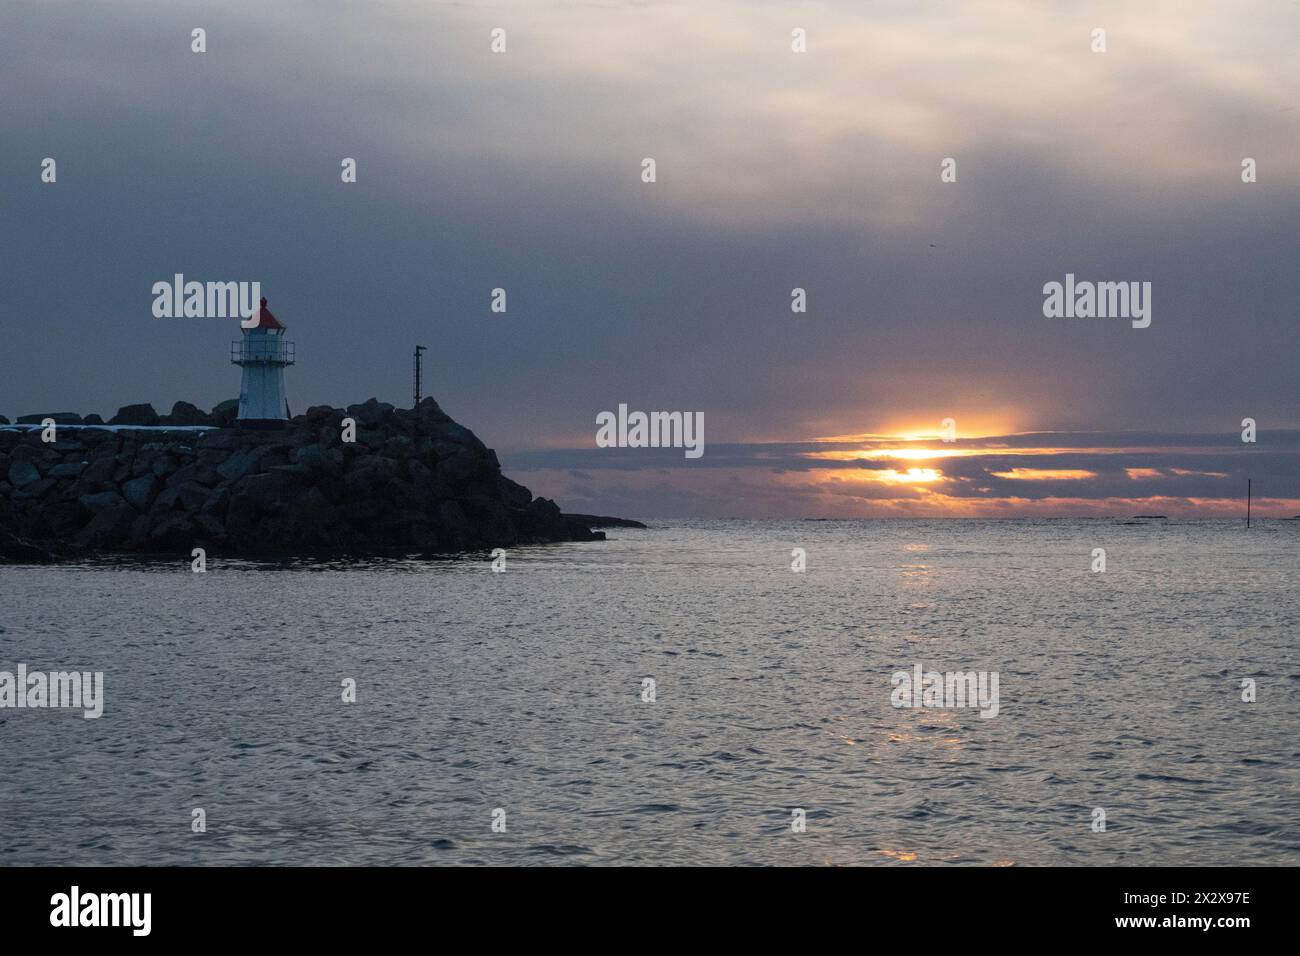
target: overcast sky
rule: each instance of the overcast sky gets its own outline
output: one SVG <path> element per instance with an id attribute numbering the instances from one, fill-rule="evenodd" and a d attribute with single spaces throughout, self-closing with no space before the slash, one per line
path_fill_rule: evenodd
<path id="1" fill-rule="evenodd" d="M 287 378 L 292 410 L 366 399 L 410 403 L 410 349 L 428 345 L 427 390 L 500 453 L 507 472 L 568 508 L 651 516 L 1126 512 L 1145 499 L 1188 514 L 1226 510 L 1255 474 L 1274 513 L 1300 513 L 1300 269 L 1300 6 L 1293 2 L 449 3 L 71 3 L 9 1 L 0 12 L 0 413 L 113 411 L 130 402 L 213 404 L 238 394 L 239 370 L 227 363 L 234 320 L 154 318 L 151 285 L 179 273 L 200 281 L 257 280 L 298 351 Z M 595 449 L 595 415 L 618 407 L 703 412 L 706 453 L 699 461 L 651 450 Z M 1043 317 L 1043 285 L 1070 273 L 1083 280 L 1151 282 L 1151 322 Z M 968 455 L 901 461 L 882 456 L 899 441 L 809 445 L 819 438 L 935 432 L 951 416 Z M 972 438 L 1036 433 L 1020 472 Z M 1257 419 L 1260 443 L 1240 443 L 1242 418 Z M 807 289 L 808 312 L 791 313 L 791 288 Z M 357 159 L 358 182 L 340 182 L 342 158 Z M 489 311 L 493 288 L 507 289 L 507 313 Z M 42 158 L 57 160 L 57 183 L 40 182 Z M 191 52 L 192 28 L 207 30 L 207 53 Z M 490 52 L 492 28 L 506 29 L 507 52 Z M 1242 183 L 1242 158 L 1257 160 L 1258 182 Z M 957 182 L 939 181 L 944 157 L 957 160 Z M 657 183 L 641 182 L 642 158 L 656 159 Z M 807 53 L 791 51 L 792 29 L 807 30 Z M 1106 29 L 1106 53 L 1091 52 L 1095 27 Z"/>

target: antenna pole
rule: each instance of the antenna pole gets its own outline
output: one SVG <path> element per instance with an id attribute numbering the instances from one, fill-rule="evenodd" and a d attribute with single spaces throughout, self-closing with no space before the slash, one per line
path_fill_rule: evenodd
<path id="1" fill-rule="evenodd" d="M 414 407 L 418 407 L 422 399 L 422 354 L 427 348 L 417 344 L 414 353 Z"/>

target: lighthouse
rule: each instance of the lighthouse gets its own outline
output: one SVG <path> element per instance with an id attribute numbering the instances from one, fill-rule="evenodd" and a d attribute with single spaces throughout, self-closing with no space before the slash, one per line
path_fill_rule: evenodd
<path id="1" fill-rule="evenodd" d="M 274 317 L 267 308 L 267 298 L 261 298 L 260 307 L 251 319 L 256 319 L 256 323 L 243 322 L 242 341 L 232 342 L 231 363 L 243 367 L 237 424 L 246 427 L 283 427 L 289 418 L 283 378 L 285 367 L 294 364 L 294 344 L 284 340 L 285 326 Z"/>

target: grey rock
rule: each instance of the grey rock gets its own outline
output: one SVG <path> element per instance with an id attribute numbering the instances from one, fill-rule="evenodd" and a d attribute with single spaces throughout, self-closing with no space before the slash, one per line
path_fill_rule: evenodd
<path id="1" fill-rule="evenodd" d="M 197 533 L 196 523 L 191 516 L 181 513 L 162 515 L 149 529 L 147 539 L 147 548 L 157 551 L 176 551 L 187 554 L 192 547 Z"/>
<path id="2" fill-rule="evenodd" d="M 219 518 L 225 515 L 231 498 L 230 486 L 223 485 L 209 492 L 209 493 L 201 507 L 201 513 L 211 515 Z"/>
<path id="3" fill-rule="evenodd" d="M 259 516 L 259 510 L 257 498 L 250 494 L 230 492 L 229 501 L 224 513 L 224 523 L 228 534 L 242 536 L 246 536 L 252 533 L 256 527 Z"/>
<path id="4" fill-rule="evenodd" d="M 126 543 L 132 531 L 132 525 L 137 513 L 121 499 L 117 497 L 117 503 L 109 505 L 97 511 L 92 519 L 76 536 L 77 544 L 84 548 L 111 549 Z"/>
<path id="5" fill-rule="evenodd" d="M 451 420 L 443 411 L 435 400 L 431 397 L 427 397 L 422 400 L 417 408 L 413 410 L 413 417 L 417 425 L 422 431 L 431 427 Z"/>
<path id="6" fill-rule="evenodd" d="M 273 514 L 280 513 L 299 492 L 299 486 L 292 476 L 288 476 L 281 473 L 268 472 L 264 474 L 251 475 L 242 479 L 235 485 L 231 505 L 233 510 L 236 498 L 251 498 L 259 512 Z"/>
<path id="7" fill-rule="evenodd" d="M 166 424 L 185 425 L 215 425 L 213 418 L 194 405 L 183 401 L 177 401 L 166 419 Z"/>
<path id="8" fill-rule="evenodd" d="M 294 449 L 291 454 L 291 460 L 296 464 L 301 465 L 317 473 L 335 476 L 341 474 L 344 464 L 344 456 L 342 450 L 338 448 L 332 448 L 319 444 L 313 444 Z"/>
<path id="9" fill-rule="evenodd" d="M 163 478 L 177 469 L 177 461 L 171 456 L 167 454 L 162 454 L 154 458 L 150 464 L 150 469 L 153 474 L 159 478 Z"/>
<path id="10" fill-rule="evenodd" d="M 227 426 L 234 422 L 238 416 L 239 399 L 230 399 L 217 404 L 212 410 L 210 416 L 214 423 L 220 426 Z"/>
<path id="11" fill-rule="evenodd" d="M 467 537 L 472 529 L 466 516 L 460 504 L 455 501 L 444 501 L 440 506 L 438 512 L 439 523 L 443 530 L 453 539 L 462 540 Z"/>
<path id="12" fill-rule="evenodd" d="M 437 462 L 436 472 L 437 476 L 453 483 L 458 483 L 468 480 L 478 469 L 480 461 L 466 451 L 462 450 Z"/>
<path id="13" fill-rule="evenodd" d="M 179 484 L 185 482 L 193 482 L 209 488 L 219 483 L 222 479 L 216 469 L 201 461 L 197 461 L 182 466 L 168 478 L 168 485 Z"/>
<path id="14" fill-rule="evenodd" d="M 236 448 L 240 437 L 233 429 L 227 430 L 220 430 L 201 433 L 198 440 L 198 448 L 201 453 L 217 450 L 223 452 Z"/>
<path id="15" fill-rule="evenodd" d="M 449 420 L 430 427 L 427 433 L 432 439 L 449 442 L 453 444 L 465 446 L 480 452 L 487 449 L 482 442 L 467 428 L 453 421 Z"/>
<path id="16" fill-rule="evenodd" d="M 383 403 L 372 397 L 364 403 L 347 406 L 348 416 L 353 418 L 359 425 L 378 426 L 391 416 L 394 410 L 394 406 L 388 403 Z"/>
<path id="17" fill-rule="evenodd" d="M 201 514 L 193 518 L 200 533 L 212 540 L 223 540 L 226 536 L 226 532 L 224 527 L 218 519 L 209 514 Z"/>
<path id="18" fill-rule="evenodd" d="M 92 514 L 98 514 L 104 511 L 121 507 L 129 507 L 124 499 L 116 491 L 107 491 L 99 493 L 84 495 L 78 499 L 79 503 L 84 509 Z"/>
<path id="19" fill-rule="evenodd" d="M 215 469 L 226 480 L 235 481 L 256 473 L 262 459 L 269 450 L 265 447 L 258 447 L 237 453 Z"/>
<path id="20" fill-rule="evenodd" d="M 157 480 L 151 473 L 126 482 L 122 486 L 122 495 L 126 501 L 139 511 L 147 510 L 154 499 L 158 484 Z"/>
<path id="21" fill-rule="evenodd" d="M 403 435 L 399 435 L 386 440 L 381 447 L 383 456 L 391 459 L 402 460 L 412 457 L 415 453 L 415 444 L 411 439 Z"/>
<path id="22" fill-rule="evenodd" d="M 82 513 L 76 501 L 57 501 L 43 507 L 42 515 L 52 534 L 59 536 L 70 535 L 82 526 Z"/>
<path id="23" fill-rule="evenodd" d="M 21 416 L 17 418 L 17 424 L 24 424 L 41 425 L 45 419 L 52 419 L 57 425 L 72 424 L 80 424 L 84 421 L 79 414 L 66 412 L 58 413 L 44 413 Z"/>
<path id="24" fill-rule="evenodd" d="M 13 487 L 20 489 L 41 480 L 41 474 L 32 462 L 25 460 L 12 460 L 8 470 L 8 480 Z"/>
<path id="25" fill-rule="evenodd" d="M 154 426 L 160 424 L 159 416 L 150 404 L 145 403 L 125 406 L 119 409 L 117 414 L 110 420 L 110 424 L 121 425 Z"/>
<path id="26" fill-rule="evenodd" d="M 10 455 L 13 460 L 18 461 L 40 462 L 57 460 L 58 456 L 56 452 L 49 448 L 46 444 L 37 441 L 19 445 L 13 448 Z"/>
<path id="27" fill-rule="evenodd" d="M 164 487 L 154 500 L 150 512 L 156 515 L 171 512 L 177 509 L 180 503 L 179 487 Z"/>
<path id="28" fill-rule="evenodd" d="M 397 465 L 390 460 L 377 456 L 365 456 L 357 460 L 344 476 L 344 486 L 347 493 L 353 496 L 363 496 L 376 493 L 385 486 L 389 481 L 398 476 Z"/>
<path id="29" fill-rule="evenodd" d="M 499 493 L 504 501 L 510 506 L 524 508 L 532 501 L 532 495 L 529 489 L 504 476 L 499 476 L 497 483 Z"/>
<path id="30" fill-rule="evenodd" d="M 185 482 L 175 487 L 177 498 L 181 508 L 187 512 L 194 513 L 200 512 L 206 502 L 210 492 L 208 488 L 193 482 Z"/>
<path id="31" fill-rule="evenodd" d="M 58 483 L 54 478 L 44 478 L 39 481 L 31 483 L 22 488 L 18 489 L 12 494 L 15 499 L 29 499 L 34 500 L 44 498 Z"/>

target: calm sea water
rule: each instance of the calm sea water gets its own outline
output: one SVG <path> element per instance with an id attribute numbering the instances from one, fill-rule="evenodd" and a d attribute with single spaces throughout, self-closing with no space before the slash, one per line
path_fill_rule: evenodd
<path id="1" fill-rule="evenodd" d="M 276 566 L 212 560 L 206 575 L 177 564 L 0 569 L 0 668 L 103 670 L 107 687 L 104 717 L 86 721 L 78 711 L 0 709 L 0 864 L 1300 864 L 1300 522 L 1124 524 L 1112 521 L 887 521 L 849 522 L 705 522 L 609 532 L 612 541 L 512 550 L 503 574 L 479 560 Z M 890 676 L 919 662 L 928 670 L 998 671 L 1001 713 L 892 708 Z M 807 573 L 791 573 L 793 547 L 807 550 Z M 1107 571 L 1091 573 L 1092 548 L 1106 548 Z M 1241 679 L 1257 681 L 1257 703 L 1241 702 Z M 206 810 L 207 833 L 191 833 L 191 810 Z M 356 679 L 357 703 L 341 702 L 343 679 Z M 791 831 L 792 808 L 806 810 L 807 832 Z M 1093 808 L 1105 809 L 1106 833 L 1092 833 Z M 506 833 L 492 832 L 493 809 L 505 809 Z M 643 678 L 655 680 L 656 701 L 642 702 Z"/>

